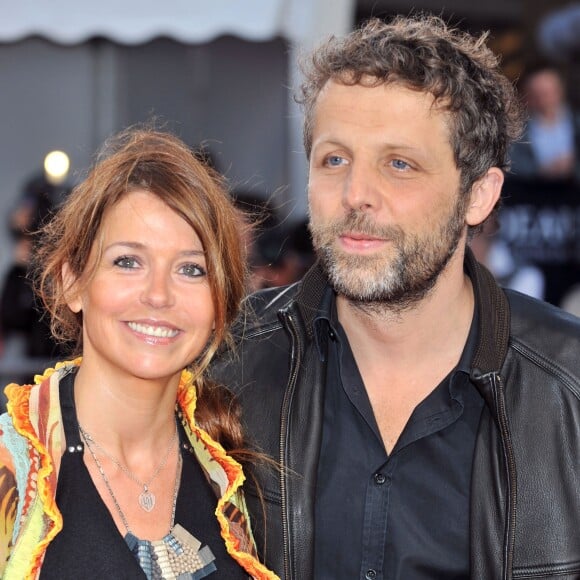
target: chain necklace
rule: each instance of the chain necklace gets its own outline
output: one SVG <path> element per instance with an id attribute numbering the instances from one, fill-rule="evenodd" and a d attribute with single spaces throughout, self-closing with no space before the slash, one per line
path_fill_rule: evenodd
<path id="1" fill-rule="evenodd" d="M 152 511 L 155 506 L 156 500 L 156 495 L 148 488 L 156 478 L 167 463 L 171 450 L 177 437 L 177 423 L 174 433 L 169 443 L 166 453 L 152 475 L 147 482 L 143 482 L 133 473 L 117 459 L 106 451 L 92 436 L 79 425 L 79 430 L 86 443 L 89 450 L 110 492 L 115 503 L 116 501 L 109 487 L 108 481 L 97 459 L 92 447 L 93 445 L 129 477 L 133 481 L 143 488 L 138 497 L 138 502 L 140 506 L 144 511 L 148 512 Z"/>
<path id="2" fill-rule="evenodd" d="M 183 460 L 178 446 L 178 456 L 172 502 L 171 518 L 168 532 L 162 540 L 152 541 L 139 539 L 131 530 L 126 517 L 113 491 L 107 476 L 92 446 L 94 440 L 85 436 L 86 432 L 81 431 L 86 445 L 97 467 L 118 514 L 126 530 L 124 540 L 148 578 L 202 578 L 216 570 L 215 557 L 208 545 L 202 548 L 202 543 L 179 524 L 175 524 L 176 510 Z"/>
<path id="3" fill-rule="evenodd" d="M 98 444 L 80 427 L 81 434 L 85 440 L 88 449 L 99 471 L 105 485 L 119 515 L 128 534 L 133 534 L 130 528 L 125 515 L 113 491 L 108 478 L 100 462 L 97 457 L 92 445 L 93 444 L 98 447 Z M 175 517 L 176 508 L 182 464 L 182 457 L 178 449 L 178 457 L 175 480 L 172 505 L 172 510 L 170 524 L 170 529 L 173 525 Z M 164 464 L 167 460 L 167 457 L 164 457 Z M 160 470 L 158 467 L 155 477 Z M 155 499 L 153 495 L 153 504 L 155 503 Z M 112 461 L 113 458 L 106 454 Z M 140 499 L 139 504 L 143 507 Z M 176 439 L 173 436 L 172 442 Z"/>

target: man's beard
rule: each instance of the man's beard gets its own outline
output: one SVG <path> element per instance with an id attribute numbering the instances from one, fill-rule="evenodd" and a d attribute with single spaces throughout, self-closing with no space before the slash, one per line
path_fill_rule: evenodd
<path id="1" fill-rule="evenodd" d="M 422 300 L 433 288 L 456 250 L 465 226 L 465 199 L 461 195 L 450 216 L 445 222 L 433 225 L 429 230 L 419 234 L 406 234 L 400 226 L 382 226 L 375 223 L 366 213 L 353 211 L 341 219 L 325 224 L 310 220 L 310 228 L 314 247 L 330 282 L 335 291 L 363 309 L 385 309 L 396 312 L 406 310 Z M 356 233 L 387 241 L 387 250 L 367 255 L 348 254 L 337 247 L 338 237 L 345 233 Z"/>

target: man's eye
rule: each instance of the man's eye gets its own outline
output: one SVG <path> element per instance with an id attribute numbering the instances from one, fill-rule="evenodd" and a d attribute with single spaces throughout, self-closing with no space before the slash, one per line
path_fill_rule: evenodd
<path id="1" fill-rule="evenodd" d="M 135 257 L 129 256 L 121 256 L 113 261 L 115 266 L 122 268 L 129 269 L 135 268 L 139 265 Z"/>
<path id="2" fill-rule="evenodd" d="M 335 155 L 331 155 L 333 156 L 328 156 L 325 161 L 325 165 L 332 167 L 336 167 L 341 165 L 344 164 L 345 160 L 343 157 Z"/>
<path id="3" fill-rule="evenodd" d="M 206 270 L 198 264 L 191 263 L 184 265 L 180 268 L 180 272 L 186 276 L 191 278 L 197 277 L 206 276 Z"/>
<path id="4" fill-rule="evenodd" d="M 400 159 L 393 159 L 391 163 L 394 168 L 398 170 L 404 170 L 410 168 L 410 165 L 406 162 Z"/>

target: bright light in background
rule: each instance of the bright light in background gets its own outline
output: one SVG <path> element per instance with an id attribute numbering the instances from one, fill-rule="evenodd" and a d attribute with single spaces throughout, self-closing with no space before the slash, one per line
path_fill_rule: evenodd
<path id="1" fill-rule="evenodd" d="M 58 185 L 66 180 L 70 167 L 70 160 L 67 154 L 62 151 L 56 150 L 48 153 L 44 160 L 44 168 L 46 176 L 49 182 Z"/>

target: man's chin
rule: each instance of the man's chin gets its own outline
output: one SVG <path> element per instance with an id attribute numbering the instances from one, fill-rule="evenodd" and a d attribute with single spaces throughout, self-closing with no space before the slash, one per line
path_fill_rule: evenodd
<path id="1" fill-rule="evenodd" d="M 337 269 L 327 273 L 329 281 L 335 292 L 349 301 L 363 307 L 367 306 L 373 309 L 380 307 L 387 310 L 402 311 L 408 309 L 428 295 L 432 290 L 443 269 L 437 269 L 432 275 L 425 277 L 419 275 L 410 279 L 405 273 L 390 264 L 384 264 L 378 269 L 359 268 Z"/>
<path id="2" fill-rule="evenodd" d="M 395 288 L 390 284 L 386 283 L 384 278 L 379 282 L 375 280 L 369 281 L 368 272 L 361 271 L 360 273 L 350 272 L 348 276 L 330 275 L 329 280 L 331 285 L 337 294 L 343 296 L 350 301 L 363 302 L 389 301 L 392 296 L 397 296 L 401 289 Z M 361 281 L 365 281 L 364 285 Z"/>

